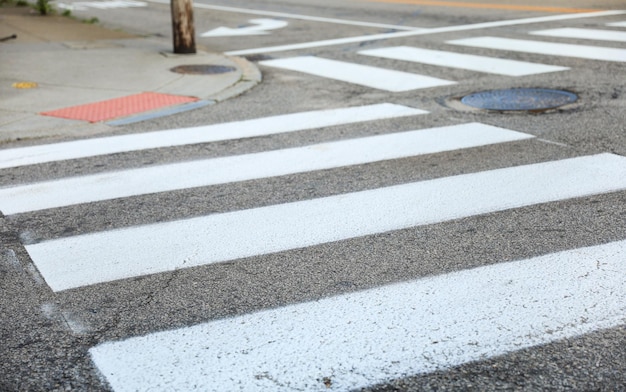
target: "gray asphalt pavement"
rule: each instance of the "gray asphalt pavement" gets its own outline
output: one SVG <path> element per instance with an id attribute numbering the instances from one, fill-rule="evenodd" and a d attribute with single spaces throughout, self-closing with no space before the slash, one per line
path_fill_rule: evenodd
<path id="1" fill-rule="evenodd" d="M 626 287 L 624 283 L 624 246 L 614 253 L 615 264 L 593 253 L 572 258 L 573 285 L 566 274 L 554 275 L 549 262 L 536 266 L 538 286 L 524 291 L 529 279 L 514 274 L 503 283 L 508 305 L 490 312 L 500 298 L 480 297 L 497 291 L 497 274 L 481 286 L 482 271 L 590 247 L 624 243 L 626 239 L 626 189 L 621 188 L 480 212 L 361 234 L 361 226 L 345 238 L 319 242 L 314 228 L 308 245 L 274 249 L 208 263 L 216 253 L 251 248 L 255 238 L 231 233 L 228 225 L 243 216 L 301 201 L 294 213 L 315 221 L 306 201 L 332 201 L 324 205 L 329 211 L 341 202 L 333 197 L 465 176 L 607 153 L 622 160 L 626 154 L 625 42 L 531 35 L 535 31 L 562 28 L 626 31 L 606 24 L 626 21 L 626 14 L 590 16 L 572 12 L 548 12 L 535 7 L 566 7 L 556 2 L 489 2 L 479 8 L 369 2 L 217 1 L 196 3 L 195 16 L 199 47 L 210 53 L 227 53 L 255 49 L 256 53 L 238 55 L 255 64 L 263 73 L 263 82 L 239 96 L 198 109 L 119 126 L 84 125 L 98 128 L 98 137 L 134 135 L 152 141 L 160 137 L 153 131 L 174 130 L 179 144 L 127 151 L 120 147 L 110 153 L 9 167 L 0 170 L 1 191 L 26 184 L 135 169 L 202 160 L 243 156 L 320 144 L 312 150 L 323 151 L 332 142 L 439 127 L 480 123 L 530 135 L 524 139 L 376 161 L 155 192 L 2 215 L 0 267 L 2 319 L 1 390 L 346 390 L 391 391 L 493 390 L 620 391 L 626 386 Z M 176 230 L 161 229 L 170 223 L 195 221 L 214 216 L 226 217 L 224 226 L 215 226 L 198 236 L 221 235 L 209 252 L 192 251 L 169 269 L 97 281 L 110 267 L 88 264 L 97 257 L 96 238 L 122 232 L 131 238 L 137 228 L 155 228 L 135 237 L 140 241 L 155 239 L 153 248 L 182 253 Z M 270 61 L 300 57 L 325 59 L 439 78 L 456 84 L 394 92 L 272 66 Z M 565 67 L 563 71 L 515 77 L 363 55 L 359 51 L 402 46 Z M 97 17 L 102 27 L 150 37 L 166 46 L 170 39 L 168 6 L 152 1 L 141 6 L 99 9 L 85 2 L 71 12 L 78 17 Z M 510 112 L 473 109 L 459 103 L 459 98 L 483 90 L 544 87 L 577 93 L 578 102 L 551 110 Z M 534 53 L 454 45 L 450 41 L 481 37 L 494 37 L 621 49 L 622 62 Z M 240 135 L 246 121 L 306 112 L 381 104 L 397 104 L 429 113 L 362 121 L 358 117 L 333 126 L 327 113 L 316 126 L 299 117 L 282 124 L 251 122 L 251 136 Z M 35 245 L 60 243 L 59 271 L 76 258 L 64 239 L 95 244 L 75 269 L 90 269 L 97 282 L 54 291 L 52 281 L 65 279 L 39 267 L 48 261 L 30 254 Z M 572 192 L 614 171 L 600 165 L 591 177 L 577 177 L 570 168 L 546 180 L 539 173 L 534 181 L 513 175 L 505 184 L 523 182 L 528 187 L 506 195 L 512 201 L 544 192 L 558 195 L 567 178 L 581 179 Z M 243 29 L 262 24 L 251 19 L 288 21 L 288 25 L 257 35 L 206 37 L 200 35 L 220 27 Z M 89 134 L 55 134 L 31 140 L 13 140 L 1 152 L 24 147 L 87 139 Z M 415 302 L 398 304 L 369 294 L 405 285 L 416 291 Z M 391 197 L 363 206 L 358 222 L 375 225 L 368 217 L 384 220 L 379 212 L 395 199 Z M 259 222 L 248 229 L 260 238 L 280 231 L 288 216 Z M 255 338 L 268 332 L 254 317 L 282 320 L 282 312 L 292 312 L 290 328 L 275 321 L 274 335 L 257 345 Z M 458 204 L 484 185 L 484 201 L 499 193 L 502 184 L 473 182 L 459 194 Z M 202 137 L 225 131 L 223 138 L 181 144 L 187 128 L 207 126 Z M 342 300 L 357 302 L 366 311 L 350 313 L 339 305 L 317 314 L 312 306 Z M 441 31 L 342 43 L 335 39 L 417 31 L 418 27 Z M 621 10 L 617 1 L 592 2 L 568 2 L 567 8 Z M 433 301 L 432 314 L 414 314 L 416 309 L 439 295 L 466 301 L 462 306 Z M 304 238 L 313 224 L 301 218 L 284 237 Z M 363 318 L 374 322 L 337 343 L 333 338 Z M 465 285 L 445 286 L 444 279 L 475 270 L 476 276 Z M 351 222 L 341 213 L 326 218 L 329 233 Z M 457 187 L 436 189 L 432 211 Z M 94 348 L 109 348 L 116 356 L 94 362 Z M 112 264 L 121 270 L 140 263 L 130 256 Z M 197 358 L 202 371 L 185 373 L 189 357 Z M 207 325 L 204 340 L 192 340 L 197 331 L 186 327 Z M 164 331 L 181 332 L 191 340 L 172 340 Z M 422 354 L 407 359 L 395 351 L 397 347 Z M 435 282 L 431 294 L 421 294 L 421 282 Z M 397 307 L 404 309 L 381 321 L 375 317 Z M 396 331 L 404 323 L 421 327 L 403 334 Z M 589 284 L 583 278 L 601 272 L 608 275 Z M 103 253 L 125 245 L 104 241 Z M 285 166 L 295 166 L 308 158 L 284 159 Z M 284 343 L 282 351 L 271 351 L 290 336 L 297 344 Z M 436 313 L 444 321 L 419 324 Z M 116 139 L 115 146 L 130 146 L 131 139 Z M 446 135 L 434 138 L 433 145 L 447 144 Z M 468 324 L 457 336 L 451 326 Z M 370 83 L 375 75 L 367 72 L 360 80 Z M 543 310 L 548 298 L 554 301 L 552 311 Z M 413 203 L 404 203 L 399 211 L 412 211 Z M 457 30 L 445 28 L 496 22 Z M 577 262 L 590 267 L 578 275 Z M 144 335 L 155 344 L 141 347 Z M 580 314 L 575 304 L 590 304 Z M 532 22 L 522 20 L 539 17 L 552 19 Z M 334 40 L 305 47 L 303 43 Z M 153 354 L 144 356 L 133 344 Z M 268 157 L 259 169 L 273 164 Z M 236 172 L 238 162 L 224 173 Z M 508 333 L 520 335 L 510 343 Z M 256 325 L 244 336 L 246 325 Z"/>

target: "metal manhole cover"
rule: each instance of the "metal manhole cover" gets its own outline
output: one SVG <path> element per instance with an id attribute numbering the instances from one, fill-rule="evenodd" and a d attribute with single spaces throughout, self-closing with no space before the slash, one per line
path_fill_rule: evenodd
<path id="1" fill-rule="evenodd" d="M 463 97 L 460 101 L 466 105 L 477 108 L 482 109 L 506 111 L 522 111 L 543 110 L 550 109 L 576 102 L 579 97 L 575 94 L 567 91 L 561 90 L 534 88 L 519 88 L 515 89 L 492 90 L 474 93 Z"/>
<path id="2" fill-rule="evenodd" d="M 184 74 L 206 75 L 211 74 L 219 74 L 233 72 L 237 69 L 235 67 L 219 65 L 182 65 L 172 68 L 171 71 L 174 72 Z"/>
<path id="3" fill-rule="evenodd" d="M 275 58 L 273 57 L 268 55 L 260 54 L 256 54 L 252 55 L 245 56 L 245 57 L 248 61 L 257 62 L 267 60 L 271 60 Z"/>

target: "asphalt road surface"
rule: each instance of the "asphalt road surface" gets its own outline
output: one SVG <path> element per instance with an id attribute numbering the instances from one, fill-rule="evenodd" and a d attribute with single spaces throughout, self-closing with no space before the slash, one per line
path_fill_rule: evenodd
<path id="1" fill-rule="evenodd" d="M 119 127 L 109 141 L 114 150 L 98 151 L 104 143 L 40 144 L 50 160 L 2 167 L 0 201 L 3 247 L 1 259 L 4 342 L 2 352 L 0 390 L 179 391 L 365 391 L 492 390 L 618 391 L 626 389 L 626 17 L 618 1 L 453 2 L 410 0 L 360 1 L 213 1 L 195 2 L 197 46 L 254 60 L 263 73 L 263 83 L 239 97 L 186 113 Z M 169 5 L 161 0 L 96 8 L 93 2 L 67 2 L 78 17 L 96 17 L 106 26 L 157 37 L 170 37 Z M 494 97 L 495 104 L 543 104 L 554 99 L 543 88 L 575 93 L 576 100 L 548 110 L 485 110 L 465 105 L 462 98 L 477 92 L 513 88 Z M 86 156 L 71 160 L 63 151 L 87 151 Z M 521 87 L 534 89 L 529 96 L 518 96 Z M 493 94 L 477 97 L 487 104 Z"/>

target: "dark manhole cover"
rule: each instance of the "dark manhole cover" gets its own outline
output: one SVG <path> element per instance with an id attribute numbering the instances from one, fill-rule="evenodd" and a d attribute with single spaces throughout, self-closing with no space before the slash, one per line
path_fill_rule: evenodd
<path id="1" fill-rule="evenodd" d="M 219 74 L 231 72 L 235 71 L 236 67 L 217 65 L 182 65 L 172 68 L 171 71 L 174 72 L 184 74 L 206 75 L 209 74 Z"/>
<path id="2" fill-rule="evenodd" d="M 274 59 L 274 57 L 268 55 L 260 54 L 253 54 L 255 55 L 251 55 L 245 56 L 246 59 L 250 61 L 255 62 L 261 61 Z"/>
<path id="3" fill-rule="evenodd" d="M 514 89 L 491 90 L 479 92 L 464 96 L 461 100 L 462 103 L 469 106 L 482 109 L 506 111 L 522 111 L 545 110 L 554 108 L 575 102 L 579 97 L 575 94 L 567 91 L 550 89 L 532 88 L 518 88 Z"/>

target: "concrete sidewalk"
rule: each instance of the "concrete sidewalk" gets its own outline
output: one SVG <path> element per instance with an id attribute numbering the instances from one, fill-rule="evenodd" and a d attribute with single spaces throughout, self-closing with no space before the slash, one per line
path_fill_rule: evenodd
<path id="1" fill-rule="evenodd" d="M 133 36 L 122 32 L 108 30 L 94 24 L 89 24 L 67 17 L 56 15 L 41 16 L 29 7 L 17 7 L 6 5 L 0 8 L 0 71 L 0 143 L 33 138 L 43 138 L 59 136 L 85 136 L 111 131 L 112 127 L 208 105 L 236 96 L 259 83 L 262 77 L 256 66 L 244 59 L 200 51 L 195 55 L 176 55 L 172 53 L 172 43 L 166 40 Z M 176 67 L 190 65 L 180 73 L 171 70 Z M 15 34 L 17 39 L 5 39 Z"/>

